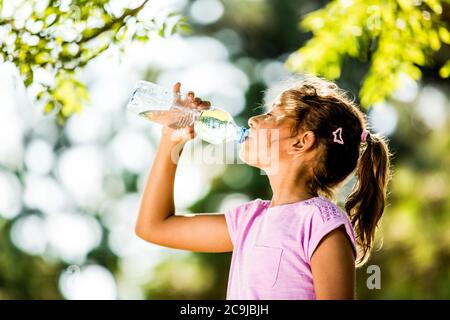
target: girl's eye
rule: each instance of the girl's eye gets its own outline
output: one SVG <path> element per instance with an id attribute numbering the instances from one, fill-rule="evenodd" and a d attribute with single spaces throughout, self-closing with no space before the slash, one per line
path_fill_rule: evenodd
<path id="1" fill-rule="evenodd" d="M 267 112 L 266 115 L 268 116 L 272 116 L 272 113 L 271 112 Z"/>

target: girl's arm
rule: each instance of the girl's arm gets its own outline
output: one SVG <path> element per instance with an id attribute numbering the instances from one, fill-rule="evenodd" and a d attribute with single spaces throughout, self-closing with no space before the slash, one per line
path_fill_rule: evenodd
<path id="1" fill-rule="evenodd" d="M 180 154 L 185 143 L 194 136 L 193 127 L 176 131 L 164 126 L 160 143 L 142 196 L 139 214 L 135 228 L 136 234 L 141 238 L 152 243 L 168 247 L 199 252 L 228 252 L 234 249 L 229 235 L 224 214 L 203 214 L 192 217 L 175 215 L 175 209 L 173 196 L 174 184 L 177 162 L 173 160 L 172 154 Z M 179 85 L 174 87 L 175 92 L 179 92 Z"/>
<path id="2" fill-rule="evenodd" d="M 355 266 L 352 248 L 343 226 L 334 230 L 324 237 L 311 257 L 311 268 L 313 276 L 314 287 L 316 295 L 316 299 L 336 299 L 340 300 L 349 299 L 354 299 L 355 295 Z"/>

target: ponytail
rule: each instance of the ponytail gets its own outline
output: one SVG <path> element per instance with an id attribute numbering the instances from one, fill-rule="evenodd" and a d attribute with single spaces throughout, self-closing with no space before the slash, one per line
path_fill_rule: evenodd
<path id="1" fill-rule="evenodd" d="M 368 133 L 366 140 L 366 145 L 361 154 L 356 167 L 356 176 L 357 180 L 351 192 L 345 202 L 345 208 L 349 216 L 356 233 L 356 239 L 359 249 L 357 265 L 363 265 L 369 258 L 374 240 L 377 225 L 383 213 L 385 205 L 387 193 L 387 186 L 390 179 L 390 154 L 386 140 L 382 136 Z"/>

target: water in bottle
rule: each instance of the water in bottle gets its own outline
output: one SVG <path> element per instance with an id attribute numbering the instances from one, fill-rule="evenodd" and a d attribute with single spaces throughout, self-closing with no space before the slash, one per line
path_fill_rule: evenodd
<path id="1" fill-rule="evenodd" d="M 228 112 L 220 108 L 212 107 L 206 110 L 199 110 L 190 108 L 184 94 L 176 95 L 166 89 L 152 83 L 144 81 L 139 81 L 128 104 L 128 109 L 148 119 L 175 129 L 182 128 L 193 124 L 196 134 L 202 139 L 213 144 L 219 144 L 234 140 L 242 143 L 248 135 L 248 129 L 243 127 L 237 126 L 232 117 Z"/>

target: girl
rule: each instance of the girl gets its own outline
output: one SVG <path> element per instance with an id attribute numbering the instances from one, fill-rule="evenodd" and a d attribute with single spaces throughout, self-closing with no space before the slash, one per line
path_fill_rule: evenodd
<path id="1" fill-rule="evenodd" d="M 249 165 L 262 169 L 267 173 L 273 193 L 272 200 L 256 199 L 220 214 L 204 214 L 191 217 L 174 215 L 173 187 L 177 163 L 172 155 L 181 153 L 184 143 L 195 136 L 192 127 L 179 131 L 164 126 L 160 143 L 142 198 L 135 234 L 147 241 L 164 246 L 198 252 L 233 252 L 228 282 L 227 299 L 355 299 L 355 265 L 363 265 L 369 257 L 377 225 L 384 211 L 387 184 L 390 178 L 390 154 L 385 139 L 379 135 L 369 133 L 364 115 L 335 84 L 318 78 L 308 77 L 282 92 L 275 100 L 269 112 L 249 119 L 250 134 L 241 147 L 240 158 Z M 354 171 L 357 179 L 352 191 L 345 201 L 345 214 L 333 201 L 336 191 Z M 208 108 L 210 103 L 195 97 L 190 91 L 187 98 L 194 108 Z M 174 92 L 179 93 L 180 83 L 174 85 Z"/>

